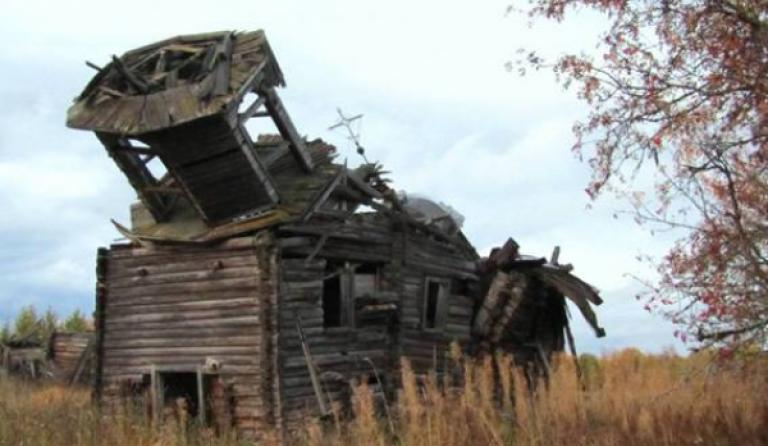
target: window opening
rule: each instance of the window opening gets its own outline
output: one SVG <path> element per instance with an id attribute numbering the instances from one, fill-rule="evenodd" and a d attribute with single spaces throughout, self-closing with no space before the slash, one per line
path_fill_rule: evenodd
<path id="1" fill-rule="evenodd" d="M 375 264 L 362 264 L 355 269 L 354 280 L 353 282 L 354 286 L 354 297 L 356 298 L 370 295 L 378 290 L 379 266 Z"/>
<path id="2" fill-rule="evenodd" d="M 431 329 L 436 327 L 438 301 L 440 293 L 440 284 L 432 281 L 428 281 L 427 286 L 425 316 L 424 324 L 425 328 Z"/>
<path id="3" fill-rule="evenodd" d="M 326 271 L 329 273 L 323 281 L 323 327 L 340 327 L 343 319 L 344 306 L 342 302 L 341 277 L 341 271 Z"/>

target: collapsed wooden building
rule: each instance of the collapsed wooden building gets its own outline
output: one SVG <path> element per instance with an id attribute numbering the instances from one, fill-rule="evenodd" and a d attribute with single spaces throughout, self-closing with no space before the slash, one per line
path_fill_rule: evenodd
<path id="1" fill-rule="evenodd" d="M 0 371 L 8 375 L 13 375 L 24 378 L 36 379 L 42 376 L 46 359 L 46 352 L 44 346 L 40 343 L 34 340 L 26 339 L 12 339 L 0 344 Z"/>
<path id="2" fill-rule="evenodd" d="M 0 344 L 0 370 L 6 374 L 28 379 L 35 379 L 48 380 L 68 385 L 82 384 L 90 382 L 91 374 L 93 367 L 93 341 L 94 337 L 92 332 L 78 332 L 54 331 L 44 343 L 31 336 L 19 339 L 12 339 Z"/>
<path id="3" fill-rule="evenodd" d="M 512 240 L 483 259 L 466 239 L 451 212 L 433 203 L 424 204 L 393 192 L 379 165 L 365 164 L 353 169 L 334 161 L 335 148 L 318 139 L 309 141 L 299 135 L 276 91 L 285 79 L 262 31 L 179 36 L 127 52 L 101 68 L 68 112 L 68 126 L 93 131 L 137 192 L 139 201 L 131 206 L 131 227 L 114 224 L 127 241 L 98 250 L 94 396 L 107 410 L 139 397 L 158 420 L 165 406 L 182 397 L 199 420 L 218 427 L 233 425 L 246 437 L 257 438 L 268 426 L 287 431 L 306 415 L 327 413 L 331 402 L 346 397 L 350 379 L 361 378 L 389 392 L 395 386 L 400 358 L 408 358 L 419 374 L 438 367 L 453 341 L 472 355 L 502 349 L 525 361 L 546 361 L 552 352 L 563 350 L 567 336 L 566 297 L 574 302 L 599 335 L 603 335 L 590 306 L 601 303 L 596 291 L 556 261 L 521 256 Z M 254 118 L 271 119 L 280 134 L 251 137 L 245 123 Z M 166 170 L 161 176 L 153 172 L 153 162 Z"/>

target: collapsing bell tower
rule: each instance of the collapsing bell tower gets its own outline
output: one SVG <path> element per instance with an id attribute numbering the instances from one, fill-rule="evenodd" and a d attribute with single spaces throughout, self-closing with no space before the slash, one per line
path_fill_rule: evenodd
<path id="1" fill-rule="evenodd" d="M 280 150 L 261 149 L 251 138 L 244 125 L 251 118 L 271 118 L 299 165 L 308 173 L 313 170 L 313 162 L 304 141 L 297 132 L 276 90 L 284 84 L 283 75 L 262 31 L 239 34 L 228 32 L 176 37 L 130 51 L 99 70 L 70 110 L 67 123 L 71 127 L 92 130 L 136 190 L 143 204 L 157 223 L 168 220 L 179 194 L 184 194 L 205 222 L 218 224 L 259 213 L 271 208 L 280 201 L 280 195 L 268 167 L 281 155 Z M 156 158 L 162 162 L 169 175 L 165 178 L 155 178 L 146 164 Z"/>

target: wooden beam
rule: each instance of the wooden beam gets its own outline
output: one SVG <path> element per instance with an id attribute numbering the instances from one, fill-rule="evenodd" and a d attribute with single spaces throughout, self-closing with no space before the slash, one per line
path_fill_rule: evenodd
<path id="1" fill-rule="evenodd" d="M 103 69 L 103 68 L 91 62 L 86 60 L 85 62 L 86 66 L 87 66 L 97 71 L 97 72 L 101 72 Z"/>
<path id="2" fill-rule="evenodd" d="M 134 148 L 126 150 L 127 140 L 112 134 L 97 132 L 96 135 L 120 169 L 121 169 L 128 179 L 132 187 L 136 190 L 139 197 L 157 222 L 161 222 L 167 219 L 166 212 L 168 205 L 167 200 L 162 196 L 156 193 L 143 190 L 144 188 L 149 187 L 158 186 L 158 181 L 149 170 Z"/>
<path id="3" fill-rule="evenodd" d="M 243 142 L 239 147 L 265 191 L 272 204 L 276 204 L 280 199 L 279 194 L 274 181 L 270 176 L 268 171 L 256 154 L 254 144 L 245 128 L 242 124 L 238 124 L 238 131 L 241 132 Z"/>
<path id="4" fill-rule="evenodd" d="M 73 386 L 79 381 L 81 376 L 85 369 L 85 367 L 93 353 L 94 348 L 95 344 L 95 338 L 91 338 L 88 342 L 85 348 L 78 359 L 77 365 L 74 374 L 70 378 L 69 385 Z"/>
<path id="5" fill-rule="evenodd" d="M 238 115 L 239 122 L 243 123 L 252 117 L 257 115 L 257 112 L 261 116 L 268 116 L 268 113 L 259 113 L 258 110 L 260 108 L 265 104 L 266 98 L 260 95 L 244 112 Z"/>
<path id="6" fill-rule="evenodd" d="M 325 416 L 329 413 L 321 385 L 313 359 L 310 350 L 309 346 L 305 337 L 301 321 L 301 318 L 296 311 L 296 326 L 300 341 L 306 365 L 308 369 L 313 390 L 322 416 Z"/>
<path id="7" fill-rule="evenodd" d="M 266 108 L 276 125 L 282 137 L 290 143 L 290 148 L 301 167 L 307 172 L 312 172 L 314 165 L 303 139 L 298 133 L 274 87 L 269 87 L 259 91 L 259 95 L 266 99 Z"/>
<path id="8" fill-rule="evenodd" d="M 174 187 L 158 185 L 156 186 L 146 186 L 141 189 L 146 192 L 151 192 L 163 194 L 183 194 L 183 190 L 177 187 Z"/>
<path id="9" fill-rule="evenodd" d="M 320 251 L 327 241 L 330 236 L 326 233 L 321 236 L 321 238 L 305 260 L 307 264 L 311 263 Z"/>
<path id="10" fill-rule="evenodd" d="M 94 351 L 95 361 L 92 380 L 92 384 L 93 392 L 92 396 L 97 407 L 102 405 L 103 386 L 104 352 L 105 309 L 106 301 L 108 296 L 107 285 L 107 278 L 109 259 L 109 252 L 106 248 L 100 247 L 97 251 L 96 274 L 95 307 L 94 317 L 95 339 Z"/>
<path id="11" fill-rule="evenodd" d="M 198 397 L 198 421 L 200 426 L 202 427 L 206 425 L 206 403 L 204 383 L 204 375 L 203 371 L 202 366 L 198 366 L 196 372 L 197 391 Z"/>
<path id="12" fill-rule="evenodd" d="M 282 141 L 284 142 L 279 143 L 278 147 L 268 154 L 262 157 L 262 161 L 266 168 L 268 169 L 280 159 L 286 153 L 290 150 L 288 142 Z"/>
<path id="13" fill-rule="evenodd" d="M 144 94 L 148 93 L 149 87 L 147 83 L 135 74 L 127 67 L 123 63 L 118 57 L 113 55 L 112 60 L 118 72 L 132 85 L 141 93 Z"/>
<path id="14" fill-rule="evenodd" d="M 336 175 L 312 201 L 300 219 L 301 222 L 307 222 L 311 217 L 322 205 L 339 185 L 347 173 L 346 168 L 342 168 Z"/>
<path id="15" fill-rule="evenodd" d="M 147 164 L 154 159 L 157 155 L 153 153 L 148 155 L 140 161 L 145 165 Z"/>
<path id="16" fill-rule="evenodd" d="M 128 141 L 124 140 L 118 140 L 118 144 L 115 148 L 119 150 L 124 151 L 131 152 L 144 155 L 155 156 L 157 153 L 150 148 L 142 147 L 135 147 L 131 145 Z"/>

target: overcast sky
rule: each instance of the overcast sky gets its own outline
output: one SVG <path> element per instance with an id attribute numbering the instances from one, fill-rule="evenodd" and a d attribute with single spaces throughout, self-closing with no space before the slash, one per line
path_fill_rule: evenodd
<path id="1" fill-rule="evenodd" d="M 78 307 L 90 314 L 93 310 L 95 251 L 119 237 L 108 219 L 129 223 L 128 206 L 136 195 L 91 133 L 64 128 L 66 109 L 95 72 L 83 65 L 86 59 L 102 65 L 114 54 L 173 35 L 211 31 L 264 29 L 285 75 L 288 87 L 280 93 L 300 132 L 335 144 L 352 165 L 360 161 L 341 133 L 328 132 L 327 127 L 335 122 L 337 105 L 350 114 L 363 113 L 362 138 L 370 156 L 391 169 L 396 188 L 422 194 L 450 204 L 466 217 L 464 231 L 482 254 L 513 236 L 525 253 L 548 256 L 555 244 L 562 246 L 561 263 L 574 263 L 575 273 L 600 289 L 605 301 L 597 312 L 609 336 L 597 340 L 576 313 L 574 322 L 578 349 L 597 353 L 632 346 L 655 352 L 676 344 L 670 323 L 645 312 L 634 297 L 640 287 L 626 275 L 651 273 L 634 259 L 639 254 L 661 255 L 671 239 L 651 235 L 627 218 L 612 218 L 624 205 L 608 196 L 588 209 L 589 201 L 584 191 L 590 171 L 571 154 L 571 125 L 586 112 L 571 92 L 563 92 L 550 73 L 537 73 L 521 78 L 503 68 L 519 47 L 538 48 L 551 55 L 593 47 L 600 20 L 584 15 L 574 24 L 527 27 L 524 19 L 505 13 L 509 1 L 462 2 L 260 1 L 197 2 L 189 1 L 6 1 L 0 20 L 0 311 L 0 321 L 8 320 L 26 303 L 66 313 Z"/>

